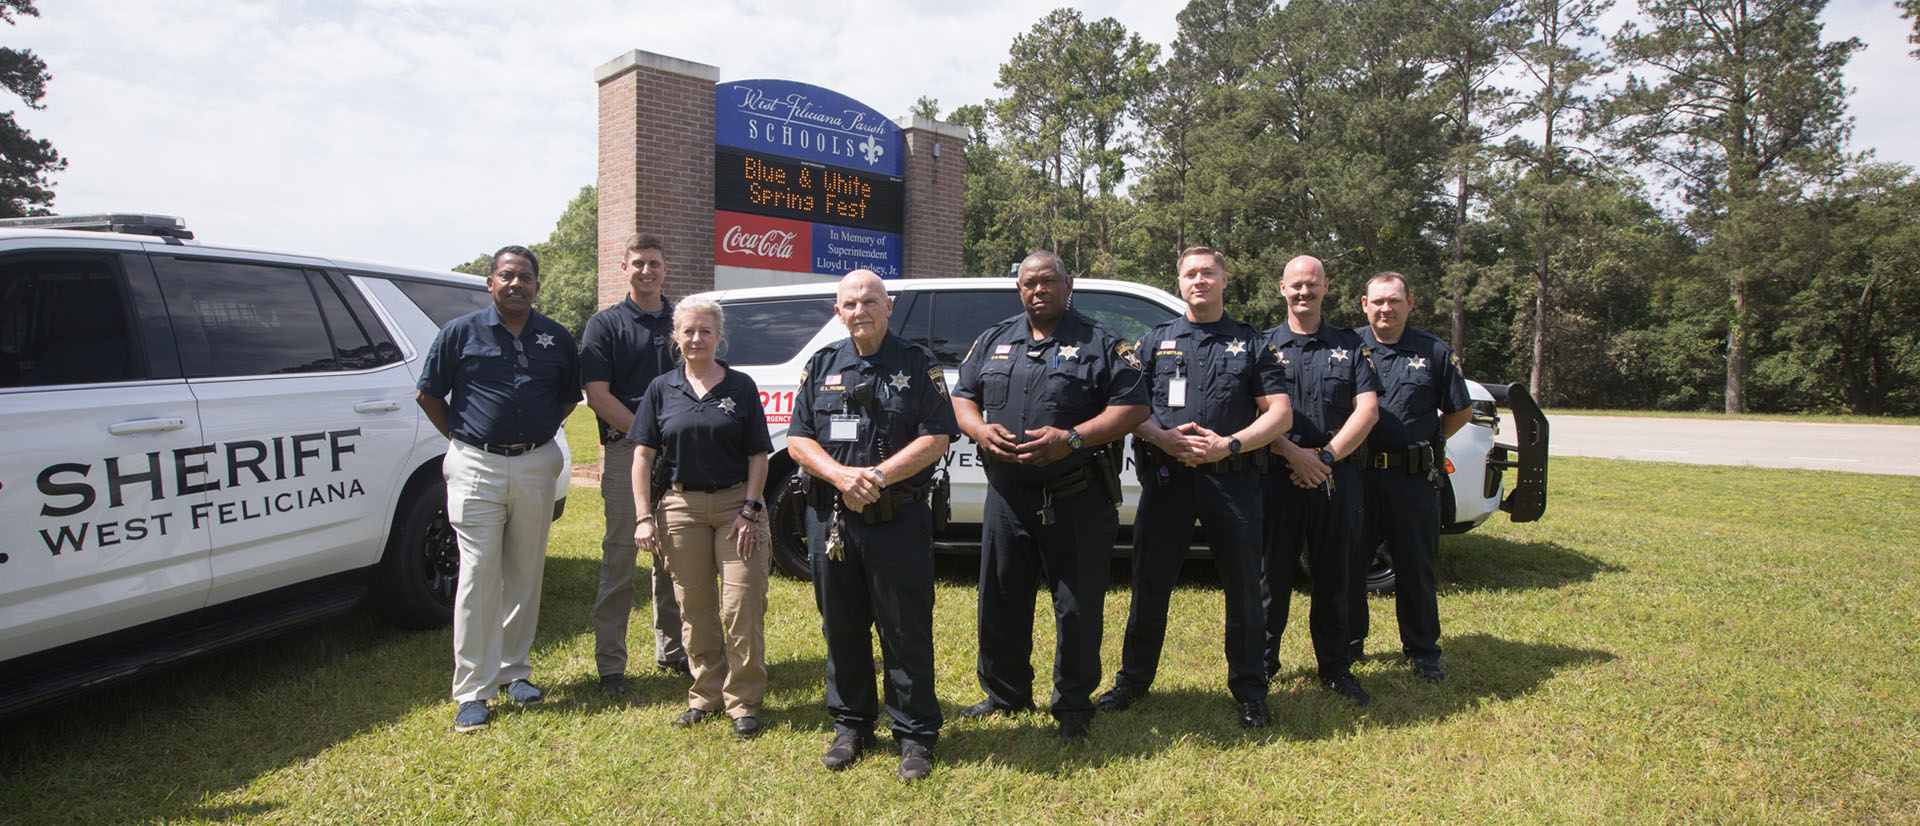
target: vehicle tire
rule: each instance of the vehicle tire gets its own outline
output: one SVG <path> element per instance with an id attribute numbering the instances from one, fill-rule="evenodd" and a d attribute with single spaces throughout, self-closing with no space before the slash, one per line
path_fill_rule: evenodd
<path id="1" fill-rule="evenodd" d="M 1396 577 L 1392 564 L 1392 560 L 1385 543 L 1381 542 L 1374 548 L 1372 560 L 1366 574 L 1366 591 L 1370 594 L 1383 594 L 1393 592 L 1396 582 Z M 1311 566 L 1307 555 L 1304 551 L 1299 555 L 1296 583 L 1309 582 L 1311 578 Z"/>
<path id="2" fill-rule="evenodd" d="M 406 628 L 429 629 L 450 625 L 459 571 L 459 543 L 447 517 L 445 484 L 437 475 L 406 501 L 399 510 L 388 545 L 373 579 L 372 590 L 377 607 L 391 622 Z"/>
<path id="3" fill-rule="evenodd" d="M 789 460 L 782 458 L 775 463 L 775 474 L 768 488 L 770 542 L 773 562 L 780 572 L 792 578 L 805 582 L 812 582 L 813 576 L 804 522 L 805 496 L 792 490 L 794 478 L 803 478 L 803 472 Z"/>

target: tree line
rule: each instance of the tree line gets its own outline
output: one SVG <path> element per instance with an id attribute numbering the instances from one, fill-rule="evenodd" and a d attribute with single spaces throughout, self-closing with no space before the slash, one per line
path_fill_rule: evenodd
<path id="1" fill-rule="evenodd" d="M 1328 306 L 1355 324 L 1361 284 L 1376 270 L 1399 270 L 1414 280 L 1420 325 L 1451 341 L 1477 378 L 1527 381 L 1547 404 L 1615 408 L 1920 414 L 1920 180 L 1911 169 L 1845 151 L 1851 125 L 1841 71 L 1862 43 L 1823 35 L 1820 0 L 1639 0 L 1635 21 L 1611 33 L 1599 30 L 1612 0 L 1194 0 L 1177 14 L 1178 36 L 1164 52 L 1112 18 L 1089 20 L 1073 9 L 1053 10 L 1012 42 L 992 98 L 944 115 L 972 131 L 966 160 L 965 265 L 970 275 L 999 273 L 1036 246 L 1057 250 L 1077 274 L 1171 285 L 1173 255 L 1193 243 L 1226 250 L 1235 273 L 1230 305 L 1251 322 L 1270 327 L 1284 316 L 1277 275 L 1296 253 L 1322 257 L 1335 284 Z M 1900 8 L 1920 26 L 1920 1 L 1904 0 Z M 915 112 L 936 116 L 938 103 L 923 97 Z"/>

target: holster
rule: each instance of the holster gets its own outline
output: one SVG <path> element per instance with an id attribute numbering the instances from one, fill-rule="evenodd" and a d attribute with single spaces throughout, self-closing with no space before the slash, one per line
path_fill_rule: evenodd
<path id="1" fill-rule="evenodd" d="M 650 497 L 648 501 L 656 504 L 660 502 L 671 485 L 672 475 L 672 464 L 668 461 L 664 452 L 658 452 L 651 465 L 650 478 L 648 482 L 650 490 Z"/>
<path id="2" fill-rule="evenodd" d="M 1109 499 L 1116 507 L 1123 502 L 1120 469 L 1124 462 L 1120 439 L 1098 448 L 1091 466 L 1091 470 L 1106 490 Z"/>

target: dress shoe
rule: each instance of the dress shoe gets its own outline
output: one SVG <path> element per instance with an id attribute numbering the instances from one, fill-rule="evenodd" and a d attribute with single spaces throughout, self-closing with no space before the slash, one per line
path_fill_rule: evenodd
<path id="1" fill-rule="evenodd" d="M 735 735 L 743 739 L 750 739 L 758 736 L 764 729 L 755 716 L 749 715 L 733 718 L 732 725 Z"/>
<path id="2" fill-rule="evenodd" d="M 1061 740 L 1068 743 L 1075 743 L 1083 740 L 1090 734 L 1091 715 L 1070 715 L 1059 718 L 1058 735 Z"/>
<path id="3" fill-rule="evenodd" d="M 623 673 L 603 674 L 599 678 L 599 688 L 602 693 L 610 697 L 617 697 L 625 695 L 628 689 L 626 680 Z"/>
<path id="4" fill-rule="evenodd" d="M 1125 710 L 1135 701 L 1145 697 L 1147 693 L 1147 689 L 1134 687 L 1117 681 L 1114 686 L 1100 696 L 1098 703 L 1100 709 L 1109 712 L 1116 712 Z"/>
<path id="5" fill-rule="evenodd" d="M 690 663 L 685 659 L 656 661 L 657 668 L 663 671 L 671 673 L 676 673 L 685 676 L 691 676 Z"/>
<path id="6" fill-rule="evenodd" d="M 705 709 L 689 708 L 672 722 L 675 727 L 687 728 L 699 723 L 711 713 Z"/>
<path id="7" fill-rule="evenodd" d="M 843 770 L 859 759 L 864 752 L 877 746 L 877 742 L 871 733 L 861 734 L 840 734 L 835 737 L 822 759 L 823 764 L 827 769 L 835 771 Z"/>
<path id="8" fill-rule="evenodd" d="M 1348 673 L 1322 679 L 1322 686 L 1326 689 L 1347 698 L 1357 706 L 1366 706 L 1372 702 L 1372 698 L 1361 686 L 1357 680 L 1352 674 Z"/>
<path id="9" fill-rule="evenodd" d="M 1444 677 L 1444 671 L 1435 658 L 1420 658 L 1411 660 L 1413 670 L 1422 679 L 1433 682 L 1441 681 Z"/>
<path id="10" fill-rule="evenodd" d="M 997 705 L 990 699 L 984 699 L 961 710 L 960 714 L 963 718 L 973 720 L 983 719 L 998 714 L 1009 716 L 1022 712 L 1034 710 L 1031 705 L 1018 707 Z"/>
<path id="11" fill-rule="evenodd" d="M 1269 720 L 1269 712 L 1265 700 L 1245 701 L 1238 704 L 1238 720 L 1241 727 L 1245 729 L 1257 729 L 1265 727 Z"/>
<path id="12" fill-rule="evenodd" d="M 932 766 L 932 753 L 929 747 L 915 743 L 909 743 L 902 746 L 897 776 L 903 781 L 910 782 L 926 778 L 930 775 Z"/>

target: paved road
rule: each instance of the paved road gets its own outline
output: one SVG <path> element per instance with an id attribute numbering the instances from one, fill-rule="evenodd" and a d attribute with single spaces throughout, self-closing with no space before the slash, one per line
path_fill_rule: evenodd
<path id="1" fill-rule="evenodd" d="M 1549 412 L 1551 456 L 1581 456 L 1690 463 L 1827 470 L 1920 476 L 1920 426 L 1560 415 Z M 1514 432 L 1510 417 L 1503 417 L 1501 441 L 1510 441 Z"/>

